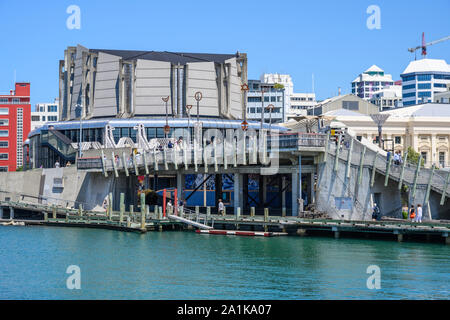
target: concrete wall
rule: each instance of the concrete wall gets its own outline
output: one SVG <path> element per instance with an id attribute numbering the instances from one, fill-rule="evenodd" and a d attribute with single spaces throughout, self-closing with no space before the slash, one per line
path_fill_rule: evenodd
<path id="1" fill-rule="evenodd" d="M 212 62 L 200 62 L 198 63 L 187 63 L 187 84 L 186 97 L 187 105 L 192 105 L 191 115 L 196 117 L 197 111 L 196 107 L 197 103 L 194 97 L 197 91 L 201 91 L 203 97 L 199 104 L 200 115 L 207 116 L 219 116 L 219 105 L 217 79 L 215 64 Z"/>
<path id="2" fill-rule="evenodd" d="M 401 194 L 397 187 L 397 183 L 393 181 L 389 181 L 388 186 L 384 188 L 384 176 L 376 174 L 374 186 L 370 188 L 371 173 L 371 169 L 367 168 L 363 169 L 361 184 L 358 184 L 358 166 L 350 167 L 350 177 L 346 178 L 346 164 L 343 160 L 338 162 L 338 171 L 334 173 L 334 157 L 329 155 L 327 163 L 323 163 L 319 165 L 318 187 L 316 194 L 316 201 L 318 210 L 327 212 L 330 218 L 346 220 L 371 220 L 372 216 L 372 198 L 374 193 L 380 193 L 380 199 L 379 204 L 382 215 L 388 215 L 392 216 L 396 214 L 396 209 L 401 208 Z"/>

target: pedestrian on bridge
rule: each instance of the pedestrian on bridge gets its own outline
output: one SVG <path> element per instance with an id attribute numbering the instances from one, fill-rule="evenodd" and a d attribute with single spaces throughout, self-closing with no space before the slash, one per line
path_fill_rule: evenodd
<path id="1" fill-rule="evenodd" d="M 422 220 L 422 207 L 419 203 L 417 206 L 417 215 L 415 221 L 416 222 L 420 222 L 421 224 Z"/>
<path id="2" fill-rule="evenodd" d="M 409 216 L 412 222 L 413 221 L 415 220 L 416 213 L 415 215 L 415 210 L 414 205 L 411 205 L 410 211 L 409 212 Z"/>

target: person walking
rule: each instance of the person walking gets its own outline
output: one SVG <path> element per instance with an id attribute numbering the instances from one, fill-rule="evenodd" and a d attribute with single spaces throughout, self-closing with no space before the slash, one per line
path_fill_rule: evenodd
<path id="1" fill-rule="evenodd" d="M 409 211 L 409 216 L 412 223 L 415 219 L 416 213 L 415 215 L 415 210 L 414 205 L 411 205 L 411 207 Z"/>
<path id="2" fill-rule="evenodd" d="M 376 203 L 374 203 L 373 211 L 372 216 L 373 221 L 375 221 L 379 220 L 380 212 L 380 210 Z"/>
<path id="3" fill-rule="evenodd" d="M 221 198 L 220 200 L 219 198 L 218 207 L 218 213 L 219 215 L 223 215 L 224 211 L 224 205 Z"/>
<path id="4" fill-rule="evenodd" d="M 417 206 L 417 214 L 415 222 L 416 220 L 416 222 L 420 222 L 421 224 L 422 220 L 422 207 L 419 203 Z"/>
<path id="5" fill-rule="evenodd" d="M 167 210 L 168 214 L 173 214 L 173 206 L 171 202 L 171 201 L 170 199 L 167 203 Z"/>

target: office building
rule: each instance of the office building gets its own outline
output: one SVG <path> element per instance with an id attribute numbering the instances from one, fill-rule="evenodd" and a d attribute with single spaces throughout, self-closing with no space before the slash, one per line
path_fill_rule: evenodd
<path id="1" fill-rule="evenodd" d="M 352 94 L 353 94 L 363 99 L 367 100 L 371 98 L 375 92 L 379 91 L 387 87 L 394 85 L 391 74 L 385 74 L 384 70 L 373 64 L 372 66 L 359 75 L 356 79 L 352 81 Z"/>
<path id="2" fill-rule="evenodd" d="M 30 130 L 30 115 L 31 111 L 30 98 L 30 83 L 24 82 L 15 83 L 15 90 L 10 90 L 9 94 L 0 95 L 0 171 L 14 171 L 23 166 L 24 160 L 27 156 L 23 151 L 23 144 Z"/>
<path id="3" fill-rule="evenodd" d="M 434 101 L 434 94 L 447 91 L 447 85 L 450 85 L 450 67 L 445 60 L 433 59 L 422 59 L 420 60 L 411 61 L 401 75 L 402 81 L 402 100 L 404 106 L 409 106 L 421 103 L 426 103 Z"/>

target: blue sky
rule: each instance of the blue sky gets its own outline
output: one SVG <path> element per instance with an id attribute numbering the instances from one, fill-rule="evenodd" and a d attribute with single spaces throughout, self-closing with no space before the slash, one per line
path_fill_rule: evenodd
<path id="1" fill-rule="evenodd" d="M 398 80 L 400 74 L 415 56 L 406 49 L 421 44 L 421 32 L 425 32 L 427 42 L 450 35 L 450 0 L 414 1 L 410 0 L 384 1 L 377 0 L 305 1 L 202 1 L 151 1 L 103 1 L 99 0 L 81 1 L 10 1 L 0 0 L 0 36 L 2 40 L 0 55 L 0 92 L 4 93 L 13 87 L 15 69 L 17 81 L 31 81 L 32 103 L 51 102 L 58 94 L 58 61 L 63 58 L 64 49 L 70 45 L 81 44 L 89 48 L 226 53 L 244 52 L 248 53 L 248 66 L 249 78 L 257 80 L 262 72 L 289 73 L 293 79 L 295 92 L 310 92 L 313 72 L 315 79 L 315 91 L 318 99 L 324 99 L 337 94 L 339 86 L 343 93 L 349 93 L 352 80 L 360 73 L 375 63 Z M 69 30 L 66 26 L 66 21 L 69 16 L 65 9 L 72 4 L 81 7 L 81 30 Z M 444 59 L 450 64 L 450 40 L 428 48 L 428 57 Z M 366 23 L 369 16 L 366 12 L 369 5 L 378 5 L 381 11 L 381 29 L 368 30 Z"/>

